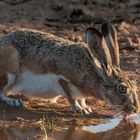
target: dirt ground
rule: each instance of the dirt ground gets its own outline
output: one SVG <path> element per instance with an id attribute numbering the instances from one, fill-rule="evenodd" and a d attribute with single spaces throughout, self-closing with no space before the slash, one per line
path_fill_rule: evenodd
<path id="1" fill-rule="evenodd" d="M 125 71 L 129 78 L 135 80 L 137 84 L 138 88 L 138 93 L 140 97 L 140 0 L 116 0 L 112 1 L 106 0 L 45 0 L 0 0 L 0 35 L 2 35 L 19 28 L 27 28 L 40 30 L 46 32 L 50 32 L 59 36 L 78 42 L 84 41 L 84 32 L 87 27 L 92 26 L 99 28 L 101 23 L 106 21 L 110 22 L 116 26 L 118 32 L 119 38 L 120 51 L 121 61 L 121 68 Z M 50 125 L 47 129 L 52 131 L 54 128 L 61 127 L 65 127 L 69 125 L 85 125 L 96 124 L 102 121 L 111 117 L 115 112 L 109 109 L 104 102 L 94 99 L 88 100 L 88 104 L 92 105 L 93 110 L 92 114 L 87 116 L 83 116 L 79 114 L 73 114 L 70 109 L 70 107 L 65 98 L 59 100 L 57 105 L 54 104 L 52 105 L 44 101 L 37 100 L 24 103 L 24 107 L 18 108 L 13 108 L 1 103 L 0 106 L 0 125 L 2 128 L 12 126 L 17 126 L 31 128 L 40 128 L 40 122 L 42 123 L 43 118 L 45 118 L 46 126 Z"/>

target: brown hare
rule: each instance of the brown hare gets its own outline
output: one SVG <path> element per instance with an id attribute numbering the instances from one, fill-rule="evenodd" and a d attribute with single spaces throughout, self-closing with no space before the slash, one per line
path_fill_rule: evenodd
<path id="1" fill-rule="evenodd" d="M 48 99 L 51 98 L 55 98 L 60 95 L 62 96 L 66 96 L 68 100 L 72 107 L 72 111 L 79 111 L 87 114 L 91 112 L 91 108 L 87 106 L 85 102 L 85 98 L 90 97 L 94 97 L 105 100 L 109 104 L 118 109 L 124 113 L 128 114 L 139 111 L 139 103 L 136 91 L 136 84 L 129 80 L 122 72 L 120 68 L 119 50 L 117 38 L 117 34 L 115 28 L 109 24 L 105 23 L 102 26 L 101 32 L 94 28 L 88 28 L 86 31 L 86 43 L 77 44 L 73 42 L 53 35 L 49 33 L 44 33 L 37 31 L 27 30 L 23 30 L 15 31 L 6 35 L 0 37 L 0 74 L 5 76 L 7 80 L 7 85 L 3 89 L 0 98 L 8 104 L 18 106 L 22 103 L 22 99 L 14 99 L 7 96 L 12 95 L 23 95 L 29 97 L 39 97 Z"/>

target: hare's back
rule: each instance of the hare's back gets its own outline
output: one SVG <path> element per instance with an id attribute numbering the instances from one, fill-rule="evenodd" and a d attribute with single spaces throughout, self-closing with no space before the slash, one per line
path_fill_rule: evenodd
<path id="1" fill-rule="evenodd" d="M 42 32 L 34 30 L 18 30 L 8 34 L 7 37 L 12 41 L 13 45 L 18 45 L 22 47 L 27 47 L 25 46 L 31 47 L 42 46 L 43 48 L 43 43 L 47 44 L 47 46 L 52 46 L 56 45 L 57 47 L 57 45 L 61 46 L 66 45 L 74 44 L 73 42 L 67 39 L 66 39 L 59 37 L 47 32 Z"/>
<path id="2" fill-rule="evenodd" d="M 20 31 L 15 31 L 7 35 L 2 37 L 3 42 L 7 42 L 17 49 L 20 55 L 22 63 L 27 67 L 33 71 L 36 69 L 39 71 L 47 73 L 48 72 L 61 74 L 67 77 L 68 77 L 68 79 L 72 77 L 79 80 L 84 78 L 85 76 L 90 74 L 94 74 L 93 67 L 92 63 L 91 63 L 87 54 L 85 50 L 86 50 L 86 45 L 83 43 L 78 44 L 63 38 L 53 35 L 49 33 L 44 33 L 36 31 L 24 30 L 18 30 Z"/>

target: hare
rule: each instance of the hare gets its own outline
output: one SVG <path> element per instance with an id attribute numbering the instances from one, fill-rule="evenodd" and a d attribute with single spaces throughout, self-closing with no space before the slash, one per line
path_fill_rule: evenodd
<path id="1" fill-rule="evenodd" d="M 23 95 L 28 97 L 55 98 L 60 95 L 61 96 L 66 96 L 74 112 L 80 112 L 88 114 L 92 111 L 90 107 L 88 107 L 84 99 L 90 97 L 95 97 L 99 99 L 104 100 L 116 109 L 123 112 L 123 113 L 128 114 L 139 111 L 139 103 L 136 91 L 136 84 L 129 80 L 123 73 L 120 68 L 119 50 L 117 38 L 117 34 L 115 28 L 109 24 L 106 23 L 102 25 L 101 32 L 94 28 L 88 28 L 85 33 L 86 37 L 86 43 L 81 43 L 79 44 L 53 35 L 49 33 L 45 33 L 37 31 L 27 30 L 20 30 L 12 32 L 4 36 L 0 36 L 0 74 L 5 76 L 7 80 L 7 85 L 2 89 L 0 98 L 8 104 L 18 106 L 22 103 L 22 99 L 14 99 L 7 96 L 12 95 Z"/>

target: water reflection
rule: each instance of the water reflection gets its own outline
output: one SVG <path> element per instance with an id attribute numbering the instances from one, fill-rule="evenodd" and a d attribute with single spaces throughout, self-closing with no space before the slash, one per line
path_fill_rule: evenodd
<path id="1" fill-rule="evenodd" d="M 53 139 L 56 140 L 140 140 L 140 114 L 134 114 L 129 117 L 129 122 L 126 123 L 123 119 L 122 115 L 109 121 L 105 123 L 100 124 L 96 126 L 84 126 L 79 128 L 75 127 L 72 127 L 64 132 L 60 132 L 62 133 L 56 138 Z"/>
<path id="2" fill-rule="evenodd" d="M 121 123 L 121 124 L 113 129 L 109 130 L 105 132 L 103 132 L 95 133 L 91 131 L 86 131 L 82 129 L 84 128 L 75 129 L 77 128 L 71 128 L 65 132 L 65 135 L 62 134 L 62 137 L 58 139 L 59 138 L 55 138 L 55 140 L 140 140 L 140 128 L 139 126 L 135 124 Z"/>
<path id="3" fill-rule="evenodd" d="M 140 114 L 138 114 L 130 116 L 130 120 L 132 121 L 126 123 L 122 118 L 123 117 L 118 117 L 111 120 L 105 123 L 100 124 L 96 126 L 91 126 L 75 127 L 70 127 L 69 129 L 61 131 L 56 133 L 52 136 L 48 136 L 47 140 L 140 140 Z M 40 130 L 33 129 L 11 128 L 6 128 L 4 129 L 0 129 L 0 140 L 46 140 L 44 135 L 43 134 Z"/>
<path id="4" fill-rule="evenodd" d="M 0 131 L 0 140 L 45 140 L 45 136 L 40 132 L 40 130 L 33 129 L 23 128 L 12 127 L 8 128 L 1 128 Z"/>

